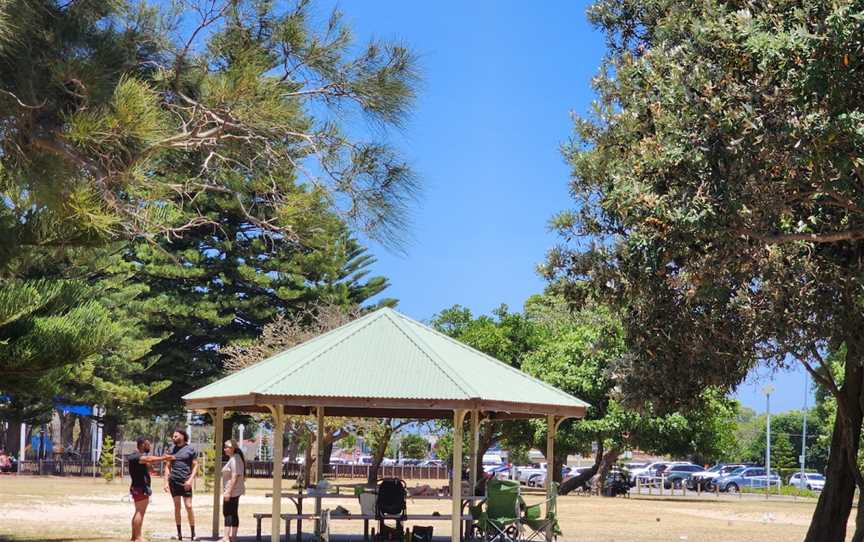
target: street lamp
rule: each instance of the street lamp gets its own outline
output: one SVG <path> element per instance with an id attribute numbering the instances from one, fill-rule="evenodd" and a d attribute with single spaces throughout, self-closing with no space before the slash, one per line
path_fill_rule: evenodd
<path id="1" fill-rule="evenodd" d="M 805 487 L 804 482 L 806 458 L 807 421 L 808 410 L 809 375 L 805 371 L 804 375 L 805 377 L 804 396 L 803 422 L 801 454 L 800 459 L 801 471 L 799 487 Z"/>
<path id="2" fill-rule="evenodd" d="M 775 390 L 774 386 L 770 385 L 763 386 L 763 392 L 766 396 L 766 452 L 765 456 L 766 460 L 766 500 L 770 492 L 771 469 L 770 456 L 770 439 L 771 435 L 770 414 L 770 396 Z"/>

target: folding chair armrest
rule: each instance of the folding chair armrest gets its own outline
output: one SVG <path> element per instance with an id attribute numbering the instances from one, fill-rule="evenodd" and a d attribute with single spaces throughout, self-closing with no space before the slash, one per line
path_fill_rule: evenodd
<path id="1" fill-rule="evenodd" d="M 541 504 L 536 504 L 525 507 L 523 517 L 526 519 L 533 520 L 540 519 L 541 513 Z"/>
<path id="2" fill-rule="evenodd" d="M 553 496 L 548 498 L 547 498 L 539 503 L 536 504 L 531 506 L 541 506 L 546 504 L 557 499 L 557 496 Z"/>

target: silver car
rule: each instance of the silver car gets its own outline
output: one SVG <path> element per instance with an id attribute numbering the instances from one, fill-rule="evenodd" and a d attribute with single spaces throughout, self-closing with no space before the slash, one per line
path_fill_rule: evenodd
<path id="1" fill-rule="evenodd" d="M 825 483 L 825 478 L 822 474 L 816 473 L 810 473 L 804 472 L 802 477 L 802 473 L 797 473 L 791 476 L 789 480 L 789 485 L 803 489 L 818 491 L 823 491 Z"/>
<path id="2" fill-rule="evenodd" d="M 715 483 L 721 492 L 727 492 L 736 493 L 743 488 L 763 488 L 770 487 L 772 488 L 781 486 L 781 478 L 774 472 L 767 476 L 765 467 L 744 467 L 735 470 L 727 475 L 716 478 Z"/>

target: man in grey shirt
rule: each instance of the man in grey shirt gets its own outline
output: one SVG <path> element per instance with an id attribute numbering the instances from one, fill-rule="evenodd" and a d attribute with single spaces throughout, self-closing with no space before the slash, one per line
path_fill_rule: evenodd
<path id="1" fill-rule="evenodd" d="M 190 540 L 196 540 L 194 515 L 192 505 L 192 485 L 198 470 L 197 452 L 188 443 L 188 434 L 183 429 L 178 429 L 173 434 L 172 439 L 174 446 L 170 455 L 174 458 L 166 464 L 164 474 L 164 490 L 171 493 L 174 503 L 175 521 L 177 529 L 177 540 L 182 540 L 180 502 L 182 497 L 185 506 L 190 527 Z"/>

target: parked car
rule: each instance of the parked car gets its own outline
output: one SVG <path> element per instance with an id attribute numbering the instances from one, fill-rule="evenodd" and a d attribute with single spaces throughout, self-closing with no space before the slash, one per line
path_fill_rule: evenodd
<path id="1" fill-rule="evenodd" d="M 492 453 L 488 453 L 483 455 L 482 460 L 482 465 L 500 465 L 504 463 L 502 456 L 498 454 Z"/>
<path id="2" fill-rule="evenodd" d="M 648 464 L 645 468 L 631 470 L 630 475 L 630 480 L 631 486 L 635 486 L 637 479 L 641 485 L 659 482 L 658 479 L 661 475 L 669 466 L 679 464 L 689 464 L 689 463 L 677 461 L 664 461 L 660 462 L 655 462 Z"/>
<path id="3" fill-rule="evenodd" d="M 632 461 L 624 464 L 624 468 L 630 473 L 634 472 L 634 471 L 639 469 L 643 469 L 649 465 L 649 462 L 639 461 Z"/>
<path id="4" fill-rule="evenodd" d="M 513 470 L 510 465 L 502 465 L 497 467 L 492 471 L 491 475 L 500 480 L 509 480 Z"/>
<path id="5" fill-rule="evenodd" d="M 510 465 L 503 464 L 501 465 L 486 465 L 483 467 L 484 471 L 484 476 L 487 478 L 505 479 L 509 479 Z"/>
<path id="6" fill-rule="evenodd" d="M 789 480 L 789 485 L 803 489 L 818 491 L 824 490 L 825 478 L 822 474 L 809 472 L 805 472 L 802 477 L 802 473 L 796 473 L 791 476 Z"/>
<path id="7" fill-rule="evenodd" d="M 668 489 L 673 488 L 679 489 L 683 487 L 692 474 L 698 472 L 702 472 L 704 468 L 694 464 L 673 464 L 666 468 L 661 474 L 663 481 L 664 488 Z"/>
<path id="8" fill-rule="evenodd" d="M 546 481 L 546 473 L 545 468 L 543 471 L 532 475 L 528 479 L 526 483 L 529 487 L 545 487 Z M 572 470 L 570 467 L 565 465 L 566 466 L 562 466 L 562 481 L 569 477 Z"/>
<path id="9" fill-rule="evenodd" d="M 716 478 L 715 483 L 721 492 L 730 492 L 734 493 L 739 491 L 743 488 L 762 488 L 779 486 L 782 482 L 779 476 L 773 472 L 768 476 L 764 467 L 741 467 L 724 476 Z"/>
<path id="10" fill-rule="evenodd" d="M 743 464 L 717 464 L 706 470 L 693 473 L 687 481 L 687 488 L 693 490 L 699 489 L 700 484 L 702 490 L 709 491 L 714 491 L 714 482 L 717 477 L 726 475 L 739 468 L 753 465 Z"/>
<path id="11" fill-rule="evenodd" d="M 431 459 L 429 460 L 425 460 L 421 462 L 419 466 L 424 467 L 441 467 L 445 466 L 444 461 L 437 459 Z"/>
<path id="12" fill-rule="evenodd" d="M 541 473 L 545 473 L 546 465 L 545 463 L 533 463 L 525 466 L 518 466 L 516 469 L 516 479 L 522 484 L 527 485 L 530 477 Z"/>

